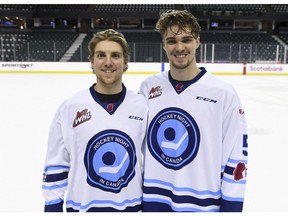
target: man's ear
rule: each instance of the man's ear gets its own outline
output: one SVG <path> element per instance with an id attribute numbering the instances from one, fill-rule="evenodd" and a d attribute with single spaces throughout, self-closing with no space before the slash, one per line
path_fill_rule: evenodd
<path id="1" fill-rule="evenodd" d="M 91 62 L 91 68 L 94 74 L 95 74 L 94 69 L 93 62 Z"/>
<path id="2" fill-rule="evenodd" d="M 125 63 L 124 65 L 123 72 L 126 72 L 128 69 L 128 63 Z"/>
<path id="3" fill-rule="evenodd" d="M 200 45 L 200 37 L 197 37 L 196 41 L 197 47 L 198 48 L 196 48 L 197 50 Z"/>
<path id="4" fill-rule="evenodd" d="M 165 52 L 166 52 L 166 50 L 165 41 L 163 39 L 162 42 L 163 46 L 162 46 Z"/>

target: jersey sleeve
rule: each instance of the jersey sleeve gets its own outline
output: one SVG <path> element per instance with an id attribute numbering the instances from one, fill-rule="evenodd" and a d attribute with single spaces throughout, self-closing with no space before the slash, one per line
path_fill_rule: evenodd
<path id="1" fill-rule="evenodd" d="M 42 186 L 42 191 L 45 201 L 45 205 L 44 212 L 62 212 L 63 210 L 64 197 L 67 186 L 67 181 L 70 165 L 69 154 L 64 144 L 63 131 L 61 117 L 59 110 L 58 110 L 55 116 L 50 129 L 48 140 L 48 144 L 45 163 L 44 170 Z"/>
<path id="2" fill-rule="evenodd" d="M 246 183 L 248 149 L 248 145 L 247 141 L 248 137 L 247 132 L 247 125 L 244 112 L 239 97 L 235 91 L 234 97 L 232 101 L 228 106 L 227 110 L 225 110 L 225 115 L 223 123 L 223 145 L 222 168 L 222 181 L 221 192 L 222 194 L 220 210 L 222 212 L 241 212 L 243 208 Z"/>
<path id="3" fill-rule="evenodd" d="M 146 99 L 147 97 L 146 93 L 145 95 L 146 91 L 145 92 L 146 88 L 145 90 L 146 87 L 144 83 L 146 82 L 142 82 L 140 86 L 139 91 L 138 93 L 144 95 Z"/>

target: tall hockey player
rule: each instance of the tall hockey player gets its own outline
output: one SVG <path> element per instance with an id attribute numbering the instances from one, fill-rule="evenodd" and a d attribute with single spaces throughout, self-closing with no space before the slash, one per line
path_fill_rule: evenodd
<path id="1" fill-rule="evenodd" d="M 78 211 L 84 212 L 101 211 L 142 211 L 143 182 L 142 149 L 147 128 L 148 108 L 147 102 L 144 96 L 133 92 L 127 89 L 122 82 L 122 75 L 128 69 L 129 51 L 128 45 L 122 34 L 110 29 L 95 34 L 89 44 L 89 51 L 91 66 L 96 77 L 96 83 L 66 100 L 59 108 L 52 123 L 49 135 L 48 145 L 42 189 L 45 200 L 45 212 L 52 212 L 63 211 L 64 201 L 67 212 Z"/>
<path id="2" fill-rule="evenodd" d="M 237 212 L 242 211 L 245 191 L 247 162 L 247 128 L 243 108 L 235 89 L 229 84 L 212 75 L 203 68 L 196 67 L 195 53 L 200 44 L 200 27 L 195 17 L 187 11 L 170 10 L 162 13 L 156 25 L 156 29 L 162 36 L 164 49 L 169 60 L 170 70 L 166 72 L 148 77 L 141 85 L 140 92 L 146 96 L 149 106 L 149 123 L 147 137 L 148 146 L 145 153 L 143 211 L 150 211 L 157 212 L 162 211 L 229 212 Z"/>

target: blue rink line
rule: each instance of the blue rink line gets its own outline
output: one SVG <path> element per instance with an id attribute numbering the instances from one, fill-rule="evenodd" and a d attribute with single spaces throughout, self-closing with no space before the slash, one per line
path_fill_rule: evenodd
<path id="1" fill-rule="evenodd" d="M 161 63 L 161 72 L 164 72 L 165 70 L 165 64 L 163 63 Z"/>

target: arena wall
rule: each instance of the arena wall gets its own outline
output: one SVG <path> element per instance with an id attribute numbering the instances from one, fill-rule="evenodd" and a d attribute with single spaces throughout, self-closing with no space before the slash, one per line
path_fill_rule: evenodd
<path id="1" fill-rule="evenodd" d="M 74 62 L 10 62 L 0 62 L 0 73 L 13 73 L 52 74 L 92 74 L 91 66 L 89 62 L 80 62 L 82 63 Z M 211 64 L 197 63 L 198 67 L 205 67 L 207 71 L 217 75 L 273 75 L 281 75 L 288 76 L 288 64 L 225 64 L 215 63 Z M 169 63 L 129 63 L 129 67 L 125 74 L 146 75 L 153 74 L 161 72 L 169 69 Z"/>

